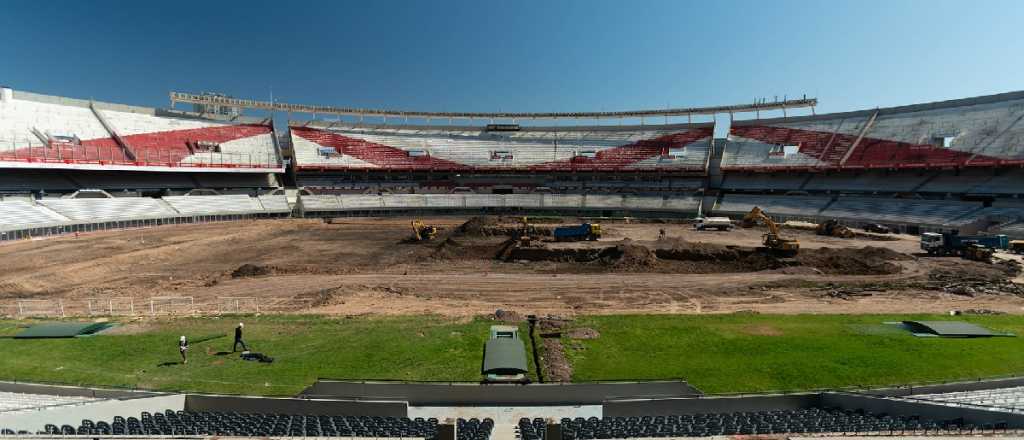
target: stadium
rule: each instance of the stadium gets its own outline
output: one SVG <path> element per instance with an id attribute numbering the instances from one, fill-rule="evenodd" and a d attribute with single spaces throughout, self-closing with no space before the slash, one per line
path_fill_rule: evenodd
<path id="1" fill-rule="evenodd" d="M 2 88 L 0 95 L 0 333 L 0 427 L 5 435 L 29 437 L 332 437 L 537 440 L 758 435 L 781 438 L 862 435 L 1016 435 L 1024 426 L 1024 358 L 1017 335 L 1024 331 L 1020 243 L 1024 231 L 1024 92 L 820 115 L 814 98 L 653 110 L 562 113 L 457 113 L 362 109 L 231 98 L 222 94 L 171 92 L 166 110 Z M 242 356 L 224 350 L 246 322 Z M 180 335 L 189 352 L 164 349 Z M 935 248 L 924 248 L 928 234 L 943 239 Z"/>

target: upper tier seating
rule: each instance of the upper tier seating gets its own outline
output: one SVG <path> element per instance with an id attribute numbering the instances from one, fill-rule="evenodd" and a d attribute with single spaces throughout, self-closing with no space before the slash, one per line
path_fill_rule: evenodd
<path id="1" fill-rule="evenodd" d="M 128 435 L 135 436 L 216 436 L 241 437 L 339 437 L 388 438 L 393 437 L 431 439 L 436 439 L 438 434 L 438 421 L 434 419 L 330 415 L 304 415 L 221 412 L 192 412 L 167 410 L 163 413 L 142 412 L 140 418 L 115 416 L 110 422 L 84 419 L 78 427 L 48 425 L 42 434 L 92 436 Z"/>
<path id="2" fill-rule="evenodd" d="M 990 166 L 1024 163 L 1024 93 L 1016 92 L 1007 94 L 936 103 L 858 112 L 767 120 L 737 121 L 732 125 L 722 164 L 722 169 L 763 168 L 922 168 Z"/>
<path id="3" fill-rule="evenodd" d="M 38 163 L 50 167 L 78 165 L 171 167 L 198 166 L 217 168 L 280 168 L 271 125 L 264 123 L 237 123 L 206 119 L 183 113 L 162 112 L 152 109 L 97 103 L 93 111 L 88 101 L 77 100 L 13 91 L 13 99 L 0 100 L 0 164 L 6 161 Z M 105 125 L 103 121 L 127 144 L 129 151 L 125 151 Z"/>
<path id="4" fill-rule="evenodd" d="M 465 171 L 474 170 L 561 171 L 582 170 L 586 171 L 681 170 L 702 171 L 706 165 L 713 128 L 709 126 L 654 128 L 599 129 L 587 130 L 526 129 L 522 131 L 497 133 L 467 128 L 451 128 L 340 127 L 327 129 L 293 126 L 291 132 L 296 164 L 300 167 L 317 168 L 409 170 L 446 170 Z"/>
<path id="5" fill-rule="evenodd" d="M 101 400 L 96 398 L 77 396 L 64 396 L 52 395 L 32 394 L 9 392 L 0 392 L 0 413 L 12 411 L 16 411 L 32 409 L 61 405 L 81 404 Z"/>
<path id="6" fill-rule="evenodd" d="M 976 427 L 964 424 L 962 419 L 937 421 L 914 417 L 897 417 L 881 414 L 834 409 L 807 408 L 803 409 L 722 413 L 632 417 L 620 417 L 561 419 L 562 438 L 568 440 L 723 436 L 792 433 L 848 433 L 938 431 L 973 431 Z M 519 421 L 523 440 L 542 440 L 535 433 L 544 432 L 544 423 L 532 424 L 526 419 Z"/>

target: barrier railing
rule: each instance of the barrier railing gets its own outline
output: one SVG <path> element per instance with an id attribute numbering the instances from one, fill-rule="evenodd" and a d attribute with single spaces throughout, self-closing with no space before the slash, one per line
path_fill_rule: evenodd
<path id="1" fill-rule="evenodd" d="M 207 298 L 188 296 L 157 296 L 141 297 L 122 297 L 46 300 L 16 300 L 0 303 L 0 317 L 16 319 L 31 318 L 86 318 L 102 316 L 209 316 L 243 314 L 280 313 L 299 313 L 312 310 L 315 304 L 314 300 L 310 298 L 211 297 Z"/>

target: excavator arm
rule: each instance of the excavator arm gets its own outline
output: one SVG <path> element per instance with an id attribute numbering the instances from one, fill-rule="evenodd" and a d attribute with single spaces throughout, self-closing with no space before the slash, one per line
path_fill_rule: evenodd
<path id="1" fill-rule="evenodd" d="M 779 235 L 780 230 L 777 224 L 762 210 L 758 207 L 754 207 L 743 219 L 743 225 L 749 227 L 755 225 L 759 222 L 765 224 L 769 231 L 763 238 L 764 245 L 773 251 L 785 255 L 795 255 L 799 249 L 799 242 L 794 239 L 783 238 Z"/>

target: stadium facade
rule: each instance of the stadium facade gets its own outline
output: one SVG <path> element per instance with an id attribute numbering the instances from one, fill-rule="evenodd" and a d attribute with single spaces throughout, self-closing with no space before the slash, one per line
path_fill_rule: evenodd
<path id="1" fill-rule="evenodd" d="M 843 113 L 791 116 L 792 110 L 816 105 L 813 99 L 719 107 L 595 113 L 435 113 L 317 107 L 233 99 L 218 95 L 171 94 L 172 102 L 191 102 L 199 112 L 156 109 L 49 96 L 2 88 L 0 104 L 0 238 L 8 239 L 110 228 L 255 217 L 504 212 L 546 212 L 601 216 L 653 216 L 740 215 L 758 205 L 778 219 L 841 219 L 849 223 L 883 223 L 908 233 L 949 229 L 1024 235 L 1024 92 Z M 288 121 L 285 134 L 278 131 L 272 119 L 239 116 L 245 108 L 310 113 L 322 118 Z M 726 138 L 715 138 L 715 124 L 692 119 L 725 112 L 732 122 Z M 565 120 L 600 119 L 605 125 L 561 125 Z M 535 125 L 536 120 L 555 120 L 559 125 Z M 768 113 L 783 113 L 783 117 L 761 118 Z M 410 125 L 409 117 L 425 122 Z"/>

